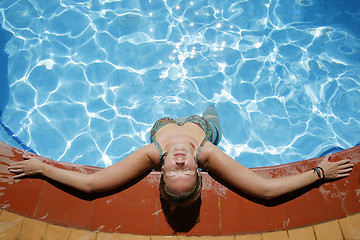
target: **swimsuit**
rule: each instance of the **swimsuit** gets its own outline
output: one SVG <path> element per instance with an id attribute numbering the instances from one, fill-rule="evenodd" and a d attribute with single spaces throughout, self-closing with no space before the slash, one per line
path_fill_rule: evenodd
<path id="1" fill-rule="evenodd" d="M 213 137 L 213 132 L 212 128 L 207 120 L 203 119 L 205 118 L 196 115 L 188 117 L 184 122 L 177 122 L 177 121 L 173 119 L 168 117 L 164 117 L 160 119 L 156 122 L 152 128 L 150 137 L 151 143 L 155 143 L 159 151 L 161 157 L 163 154 L 163 152 L 159 144 L 155 138 L 157 131 L 168 124 L 174 123 L 180 126 L 184 125 L 185 123 L 190 122 L 195 124 L 201 128 L 205 133 L 205 137 L 198 148 L 196 154 L 196 159 L 199 164 L 199 159 L 200 153 L 206 141 L 212 141 Z"/>

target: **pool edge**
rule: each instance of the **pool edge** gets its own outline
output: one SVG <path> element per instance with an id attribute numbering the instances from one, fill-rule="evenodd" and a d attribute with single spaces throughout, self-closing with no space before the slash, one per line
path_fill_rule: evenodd
<path id="1" fill-rule="evenodd" d="M 318 186 L 312 186 L 277 202 L 266 203 L 250 199 L 217 182 L 206 173 L 203 173 L 204 183 L 200 213 L 200 221 L 189 231 L 185 233 L 174 233 L 167 223 L 161 207 L 157 185 L 160 174 L 155 172 L 144 178 L 138 180 L 137 184 L 114 194 L 108 194 L 92 199 L 85 195 L 75 193 L 67 188 L 38 179 L 13 180 L 12 175 L 6 170 L 9 162 L 21 160 L 23 151 L 0 142 L 1 172 L 2 177 L 1 186 L 0 206 L 6 212 L 17 214 L 27 218 L 50 224 L 97 232 L 108 232 L 156 236 L 182 235 L 191 236 L 217 236 L 221 235 L 230 236 L 271 232 L 288 231 L 340 219 L 345 219 L 358 215 L 360 208 L 360 172 L 358 168 L 360 160 L 360 145 L 332 155 L 334 159 L 345 158 L 350 158 L 355 165 L 354 170 L 350 177 Z M 274 177 L 292 174 L 310 169 L 321 159 L 317 158 L 298 162 L 271 167 L 256 168 L 253 170 L 266 177 Z M 43 158 L 44 160 L 60 167 L 69 168 L 76 171 L 89 172 L 97 171 L 99 168 L 74 164 L 58 162 Z"/>

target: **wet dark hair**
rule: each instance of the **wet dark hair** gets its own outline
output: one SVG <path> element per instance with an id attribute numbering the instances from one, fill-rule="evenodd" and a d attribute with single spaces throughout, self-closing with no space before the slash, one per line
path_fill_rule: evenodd
<path id="1" fill-rule="evenodd" d="M 182 206 L 180 207 L 185 207 L 192 204 L 193 203 L 199 198 L 201 194 L 202 184 L 202 175 L 200 171 L 197 174 L 196 181 L 195 179 L 195 184 L 191 191 L 184 193 L 178 194 L 174 194 L 169 191 L 164 180 L 164 174 L 162 173 L 161 175 L 159 187 L 160 193 L 162 198 L 169 202 L 173 207 Z M 166 152 L 161 156 L 160 163 L 160 168 L 163 166 L 165 158 L 167 154 Z"/>

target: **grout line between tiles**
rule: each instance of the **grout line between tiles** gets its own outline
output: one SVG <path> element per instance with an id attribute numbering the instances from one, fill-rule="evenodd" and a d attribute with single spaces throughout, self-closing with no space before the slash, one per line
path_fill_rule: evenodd
<path id="1" fill-rule="evenodd" d="M 338 219 L 336 221 L 339 227 L 340 231 L 341 234 L 343 239 L 345 239 L 345 237 L 342 229 L 340 223 Z"/>
<path id="2" fill-rule="evenodd" d="M 42 197 L 45 185 L 45 183 L 43 179 L 42 181 L 42 185 L 40 193 L 35 207 L 32 218 L 35 218 L 37 212 L 41 197 Z"/>
<path id="3" fill-rule="evenodd" d="M 157 214 L 155 216 L 155 234 L 158 234 L 158 218 L 159 214 Z M 158 194 L 158 190 L 156 190 L 155 201 L 155 205 L 156 209 L 155 207 L 157 213 L 158 213 L 159 210 L 158 209 L 159 205 L 158 207 L 158 196 L 157 198 Z"/>
<path id="4" fill-rule="evenodd" d="M 96 199 L 92 201 L 91 208 L 90 218 L 89 223 L 88 230 L 90 230 L 91 232 L 92 227 L 91 229 L 92 225 L 94 212 L 95 204 Z"/>
<path id="5" fill-rule="evenodd" d="M 220 197 L 221 199 L 221 194 L 218 193 L 221 191 L 217 191 L 218 198 L 218 202 L 219 218 L 219 230 L 221 235 L 222 233 L 222 225 L 221 210 L 221 204 Z"/>
<path id="6" fill-rule="evenodd" d="M 21 233 L 23 228 L 24 220 L 25 222 L 25 217 L 24 217 L 20 215 L 17 215 L 21 217 L 22 217 L 22 221 L 20 226 L 20 230 L 19 230 L 17 238 L 20 239 Z"/>

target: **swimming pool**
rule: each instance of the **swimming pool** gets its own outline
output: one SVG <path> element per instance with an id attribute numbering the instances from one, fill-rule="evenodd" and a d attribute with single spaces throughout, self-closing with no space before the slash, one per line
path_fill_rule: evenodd
<path id="1" fill-rule="evenodd" d="M 221 118 L 223 137 L 219 146 L 238 161 L 248 167 L 276 165 L 316 157 L 326 152 L 353 147 L 360 142 L 360 78 L 360 1 L 283 1 L 259 0 L 243 1 L 173 1 L 168 0 L 126 1 L 104 0 L 92 1 L 72 0 L 53 1 L 23 0 L 18 1 L 2 0 L 1 5 L 1 26 L 12 35 L 4 48 L 9 57 L 7 79 L 1 78 L 1 120 L 23 143 L 41 155 L 57 160 L 104 167 L 119 161 L 131 152 L 149 142 L 149 134 L 153 123 L 164 115 L 178 117 L 201 113 L 210 102 L 216 104 Z M 14 145 L 18 145 L 1 129 L 1 140 Z"/>

